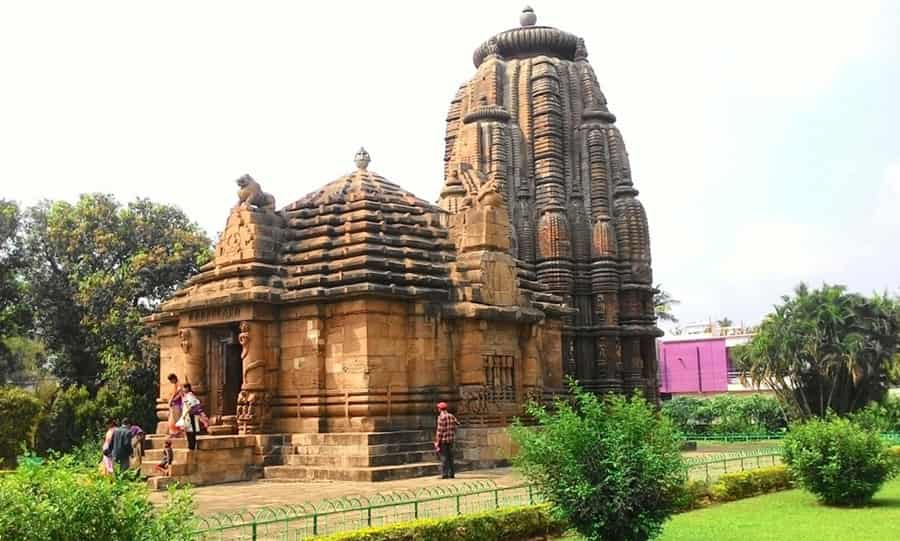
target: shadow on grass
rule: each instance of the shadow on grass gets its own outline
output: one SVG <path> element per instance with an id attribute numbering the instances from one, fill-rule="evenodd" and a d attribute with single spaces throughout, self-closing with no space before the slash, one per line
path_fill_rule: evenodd
<path id="1" fill-rule="evenodd" d="M 882 508 L 900 508 L 900 499 L 896 498 L 874 498 L 869 504 L 863 507 Z"/>

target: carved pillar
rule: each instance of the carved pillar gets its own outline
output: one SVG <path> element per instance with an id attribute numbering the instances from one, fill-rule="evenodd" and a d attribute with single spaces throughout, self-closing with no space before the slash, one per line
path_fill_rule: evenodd
<path id="1" fill-rule="evenodd" d="M 267 360 L 266 341 L 266 324 L 261 322 L 241 322 L 238 340 L 241 347 L 242 372 L 243 378 L 237 406 L 237 418 L 239 433 L 244 434 L 261 433 L 268 422 L 270 417 L 270 394 L 266 385 Z"/>
<path id="2" fill-rule="evenodd" d="M 625 391 L 630 393 L 637 389 L 644 393 L 643 362 L 641 355 L 640 339 L 637 337 L 629 336 L 621 338 L 622 348 L 622 360 L 624 367 L 624 383 Z"/>
<path id="3" fill-rule="evenodd" d="M 180 347 L 183 354 L 184 381 L 191 384 L 194 393 L 202 402 L 206 402 L 209 387 L 206 374 L 205 337 L 202 330 L 193 328 L 181 328 L 179 332 Z"/>

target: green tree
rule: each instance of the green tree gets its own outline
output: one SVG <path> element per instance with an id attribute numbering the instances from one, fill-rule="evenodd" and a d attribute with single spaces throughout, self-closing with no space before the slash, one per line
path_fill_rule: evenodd
<path id="1" fill-rule="evenodd" d="M 570 382 L 571 402 L 557 400 L 552 411 L 536 404 L 529 404 L 527 411 L 537 422 L 537 427 L 527 427 L 517 422 L 511 429 L 511 435 L 521 448 L 514 462 L 551 502 L 557 513 L 589 540 L 642 541 L 658 536 L 664 522 L 675 510 L 685 482 L 685 472 L 680 453 L 680 437 L 670 421 L 638 395 L 629 399 L 619 396 L 598 397 Z"/>
<path id="2" fill-rule="evenodd" d="M 0 387 L 0 468 L 4 469 L 15 465 L 17 456 L 23 451 L 23 447 L 31 443 L 33 434 L 41 409 L 41 403 L 34 395 L 26 391 L 12 387 Z"/>
<path id="3" fill-rule="evenodd" d="M 5 383 L 13 375 L 22 369 L 21 360 L 10 341 L 24 333 L 29 323 L 30 314 L 23 302 L 23 286 L 19 274 L 22 257 L 20 241 L 21 214 L 17 203 L 0 199 L 0 384 Z"/>
<path id="4" fill-rule="evenodd" d="M 730 327 L 734 324 L 732 320 L 731 320 L 726 316 L 721 319 L 717 321 L 717 325 L 722 328 L 726 327 Z"/>
<path id="5" fill-rule="evenodd" d="M 28 210 L 24 226 L 24 248 L 27 255 L 23 270 L 27 288 L 27 299 L 34 312 L 36 333 L 47 347 L 50 367 L 64 385 L 82 385 L 94 393 L 102 383 L 134 390 L 144 398 L 134 406 L 144 412 L 149 423 L 156 395 L 155 380 L 159 353 L 146 342 L 147 332 L 141 322 L 168 295 L 210 258 L 210 240 L 179 208 L 138 199 L 123 206 L 110 195 L 92 194 L 81 196 L 76 203 L 45 201 Z"/>
<path id="6" fill-rule="evenodd" d="M 788 410 L 801 417 L 822 416 L 830 410 L 842 415 L 860 408 L 872 401 L 880 401 L 885 395 L 890 382 L 889 374 L 895 358 L 900 330 L 900 303 L 885 294 L 868 297 L 847 292 L 844 286 L 823 285 L 821 289 L 811 290 L 802 284 L 796 288 L 794 297 L 785 296 L 781 305 L 764 320 L 757 333 L 749 344 L 735 348 L 736 365 L 743 377 L 757 384 L 765 384 L 773 390 Z"/>
<path id="7" fill-rule="evenodd" d="M 661 284 L 656 284 L 653 298 L 655 313 L 659 320 L 674 323 L 678 323 L 678 319 L 673 312 L 673 307 L 681 303 L 676 299 L 667 291 L 663 289 Z"/>

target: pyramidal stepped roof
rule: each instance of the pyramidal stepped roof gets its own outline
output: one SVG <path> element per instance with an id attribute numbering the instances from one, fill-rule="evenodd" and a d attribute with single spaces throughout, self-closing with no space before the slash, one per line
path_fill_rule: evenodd
<path id="1" fill-rule="evenodd" d="M 405 190 L 368 169 L 369 156 L 362 148 L 356 157 L 357 170 L 330 183 L 285 207 L 281 212 L 286 222 L 280 258 L 289 275 L 284 280 L 285 289 L 284 300 L 363 292 L 381 292 L 394 295 L 448 297 L 449 283 L 447 264 L 454 260 L 454 247 L 441 223 L 441 209 Z"/>

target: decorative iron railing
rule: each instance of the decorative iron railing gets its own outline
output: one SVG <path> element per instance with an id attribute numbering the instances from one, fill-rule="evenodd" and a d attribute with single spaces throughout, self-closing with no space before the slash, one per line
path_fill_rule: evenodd
<path id="1" fill-rule="evenodd" d="M 533 487 L 525 484 L 507 487 L 497 487 L 491 480 L 370 496 L 356 496 L 295 505 L 287 505 L 229 514 L 220 514 L 198 518 L 194 531 L 195 538 L 206 541 L 231 540 L 299 540 L 327 534 L 424 518 L 436 518 L 536 503 L 543 500 Z"/>
<path id="2" fill-rule="evenodd" d="M 300 540 L 333 533 L 424 518 L 437 518 L 542 502 L 544 498 L 533 485 L 523 484 L 499 488 L 492 480 L 367 496 L 356 496 L 295 505 L 285 505 L 235 513 L 214 515 L 198 518 L 194 531 L 195 538 L 205 541 L 275 541 Z M 782 450 L 779 446 L 699 457 L 686 458 L 685 463 L 690 479 L 712 482 L 724 474 L 755 469 L 781 463 Z M 769 439 L 781 439 L 782 435 L 771 434 L 765 435 L 731 434 L 727 440 L 714 436 L 719 441 L 749 441 Z M 900 442 L 900 433 L 881 434 L 886 441 Z"/>
<path id="3" fill-rule="evenodd" d="M 687 441 L 716 441 L 729 443 L 734 442 L 745 442 L 775 440 L 782 440 L 787 432 L 776 432 L 774 433 L 734 433 L 712 434 L 685 434 L 683 438 Z M 900 443 L 900 432 L 883 432 L 881 436 L 884 441 L 895 443 Z"/>
<path id="4" fill-rule="evenodd" d="M 781 463 L 782 448 L 778 447 L 771 447 L 752 450 L 689 458 L 685 459 L 689 478 L 693 480 L 702 480 L 708 483 L 714 481 L 724 474 L 756 469 Z"/>

